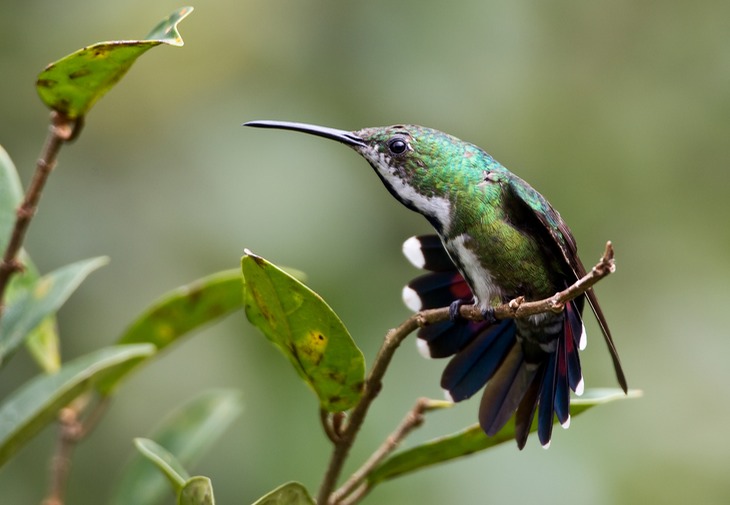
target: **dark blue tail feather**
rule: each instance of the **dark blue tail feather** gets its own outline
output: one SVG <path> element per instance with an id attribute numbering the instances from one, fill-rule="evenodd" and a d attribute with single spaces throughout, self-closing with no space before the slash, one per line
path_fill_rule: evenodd
<path id="1" fill-rule="evenodd" d="M 557 352 L 553 352 L 547 356 L 546 369 L 541 389 L 538 407 L 538 435 L 541 445 L 545 446 L 549 445 L 551 439 L 553 423 L 556 388 L 556 358 Z"/>
<path id="2" fill-rule="evenodd" d="M 488 327 L 487 323 L 462 320 L 450 320 L 423 327 L 419 331 L 417 335 L 419 339 L 425 343 L 428 349 L 428 357 L 435 358 L 443 358 L 452 356 L 462 349 L 465 345 L 474 339 L 476 335 L 482 332 Z"/>
<path id="3" fill-rule="evenodd" d="M 480 389 L 492 377 L 515 342 L 515 335 L 516 329 L 513 320 L 503 320 L 489 327 L 475 336 L 471 341 L 453 357 L 444 370 L 441 381 L 441 386 L 448 392 L 454 401 L 459 401 L 469 398 Z"/>

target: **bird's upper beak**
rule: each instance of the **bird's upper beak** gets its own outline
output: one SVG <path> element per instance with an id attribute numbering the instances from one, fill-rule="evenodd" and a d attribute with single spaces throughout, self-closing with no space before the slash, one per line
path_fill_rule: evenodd
<path id="1" fill-rule="evenodd" d="M 334 140 L 353 147 L 364 147 L 366 144 L 363 139 L 351 132 L 332 128 L 302 123 L 281 121 L 262 120 L 250 121 L 243 124 L 243 126 L 247 126 L 263 128 L 269 128 L 290 130 L 302 132 Z"/>

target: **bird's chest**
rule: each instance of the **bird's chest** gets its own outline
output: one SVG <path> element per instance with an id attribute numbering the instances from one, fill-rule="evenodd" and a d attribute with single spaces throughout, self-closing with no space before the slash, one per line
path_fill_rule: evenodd
<path id="1" fill-rule="evenodd" d="M 464 232 L 443 240 L 445 247 L 469 285 L 481 306 L 485 307 L 495 302 L 504 302 L 511 298 L 522 295 L 530 299 L 538 299 L 555 293 L 549 266 L 540 252 L 537 243 L 517 229 L 504 225 L 498 229 L 480 230 L 487 233 L 476 234 L 477 238 L 473 232 Z"/>
<path id="2" fill-rule="evenodd" d="M 503 291 L 492 271 L 473 246 L 473 238 L 465 233 L 450 239 L 443 239 L 444 244 L 452 259 L 470 287 L 477 303 L 483 308 L 487 308 L 495 297 L 502 299 Z"/>

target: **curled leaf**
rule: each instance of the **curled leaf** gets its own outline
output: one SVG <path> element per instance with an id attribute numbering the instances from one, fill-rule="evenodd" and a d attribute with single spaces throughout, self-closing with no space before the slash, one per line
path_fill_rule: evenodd
<path id="1" fill-rule="evenodd" d="M 193 11 L 193 7 L 182 7 L 158 24 L 145 39 L 101 42 L 83 48 L 47 66 L 38 77 L 36 85 L 41 100 L 50 108 L 71 119 L 79 118 L 85 116 L 92 106 L 122 78 L 139 56 L 151 48 L 161 44 L 183 46 L 183 41 L 177 29 L 178 23 Z"/>

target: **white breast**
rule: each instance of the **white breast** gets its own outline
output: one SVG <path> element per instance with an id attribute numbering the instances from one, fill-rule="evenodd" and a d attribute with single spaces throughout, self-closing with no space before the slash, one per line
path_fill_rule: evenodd
<path id="1" fill-rule="evenodd" d="M 486 309 L 489 305 L 490 300 L 494 297 L 502 295 L 500 288 L 495 282 L 490 272 L 482 265 L 474 251 L 466 246 L 466 241 L 471 238 L 466 234 L 462 234 L 447 242 L 447 248 L 452 257 L 458 257 L 461 263 L 461 267 L 469 281 L 472 290 L 475 297 L 475 303 L 479 304 L 482 309 Z"/>

